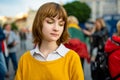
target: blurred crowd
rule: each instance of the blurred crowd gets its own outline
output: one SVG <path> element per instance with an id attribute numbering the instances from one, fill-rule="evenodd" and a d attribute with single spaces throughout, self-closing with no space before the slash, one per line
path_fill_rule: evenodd
<path id="1" fill-rule="evenodd" d="M 20 49 L 25 51 L 31 48 L 32 50 L 33 46 L 29 46 L 28 48 L 27 43 L 31 43 L 32 45 L 32 36 L 30 30 L 25 27 L 21 28 L 19 31 L 15 31 L 11 29 L 11 24 L 9 23 L 5 23 L 4 25 L 0 25 L 0 80 L 5 80 L 5 78 L 8 79 L 10 78 L 10 73 L 11 75 L 9 68 L 10 70 L 10 60 L 11 60 L 13 65 L 14 75 L 15 75 L 17 69 L 18 63 L 17 52 L 18 54 L 18 49 L 17 45 L 19 44 L 20 45 Z"/>
<path id="2" fill-rule="evenodd" d="M 67 47 L 76 51 L 80 57 L 83 67 L 84 69 L 84 59 L 86 59 L 89 64 L 90 62 L 90 66 L 91 76 L 92 80 L 120 80 L 120 67 L 119 69 L 120 63 L 120 21 L 118 21 L 116 25 L 116 29 L 117 31 L 110 36 L 109 35 L 109 31 L 103 18 L 97 18 L 96 21 L 92 22 L 92 28 L 91 25 L 87 25 L 83 27 L 78 24 L 80 24 L 77 19 L 77 17 L 73 16 L 69 16 L 68 19 L 68 31 L 71 37 L 69 43 L 65 44 L 66 46 Z"/>

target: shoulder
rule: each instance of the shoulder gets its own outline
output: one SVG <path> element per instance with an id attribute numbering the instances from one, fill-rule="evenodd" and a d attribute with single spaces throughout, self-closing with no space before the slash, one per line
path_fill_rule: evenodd
<path id="1" fill-rule="evenodd" d="M 75 51 L 71 50 L 66 54 L 65 58 L 66 62 L 67 62 L 71 65 L 70 66 L 75 68 L 78 67 L 80 68 L 81 67 L 81 63 L 79 55 L 75 52 Z"/>
<path id="2" fill-rule="evenodd" d="M 30 54 L 30 51 L 25 51 L 27 52 L 24 52 L 22 56 L 21 55 L 20 60 L 26 59 L 29 58 Z"/>
<path id="3" fill-rule="evenodd" d="M 73 50 L 70 49 L 66 55 L 65 57 L 67 57 L 71 59 L 79 59 L 80 58 L 78 54 Z"/>
<path id="4" fill-rule="evenodd" d="M 22 55 L 23 57 L 28 56 L 30 55 L 30 51 L 29 50 L 23 53 L 25 54 Z"/>

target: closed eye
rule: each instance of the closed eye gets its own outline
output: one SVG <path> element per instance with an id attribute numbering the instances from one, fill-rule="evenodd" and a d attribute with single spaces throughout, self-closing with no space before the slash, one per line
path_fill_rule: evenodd
<path id="1" fill-rule="evenodd" d="M 53 24 L 55 22 L 51 20 L 47 20 L 48 25 L 49 24 Z"/>
<path id="2" fill-rule="evenodd" d="M 59 25 L 60 26 L 64 26 L 64 22 L 60 22 Z"/>
<path id="3" fill-rule="evenodd" d="M 46 18 L 46 22 L 49 24 L 53 24 L 54 23 L 54 19 L 50 18 Z"/>

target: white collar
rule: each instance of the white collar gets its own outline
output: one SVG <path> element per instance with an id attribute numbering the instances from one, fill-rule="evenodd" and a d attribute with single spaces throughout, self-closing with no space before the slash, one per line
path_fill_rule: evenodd
<path id="1" fill-rule="evenodd" d="M 60 44 L 60 45 L 56 50 L 51 53 L 54 53 L 59 54 L 61 56 L 65 56 L 65 54 L 70 50 L 67 48 L 62 44 Z M 36 49 L 34 49 L 30 51 L 32 53 L 32 57 L 34 54 L 40 54 L 42 57 L 43 55 L 39 50 L 39 48 L 37 44 L 35 48 Z"/>

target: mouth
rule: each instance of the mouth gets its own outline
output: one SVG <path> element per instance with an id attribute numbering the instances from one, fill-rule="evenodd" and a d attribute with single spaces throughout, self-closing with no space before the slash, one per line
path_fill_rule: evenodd
<path id="1" fill-rule="evenodd" d="M 51 35 L 56 37 L 60 35 L 59 34 L 53 33 L 51 33 Z"/>

